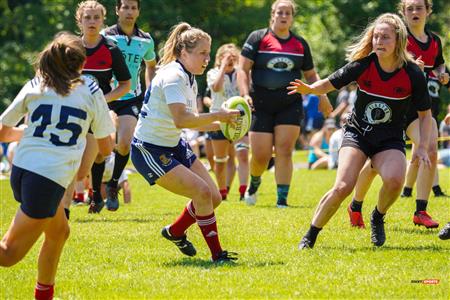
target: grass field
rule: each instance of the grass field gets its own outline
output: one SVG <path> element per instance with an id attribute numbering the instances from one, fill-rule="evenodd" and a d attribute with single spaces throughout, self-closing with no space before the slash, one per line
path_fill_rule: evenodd
<path id="1" fill-rule="evenodd" d="M 187 233 L 199 252 L 195 258 L 184 257 L 172 244 L 161 238 L 160 231 L 163 226 L 172 222 L 182 209 L 186 201 L 155 186 L 149 187 L 137 173 L 130 176 L 133 192 L 132 204 L 122 205 L 117 212 L 102 211 L 101 215 L 87 215 L 87 207 L 72 207 L 71 234 L 62 256 L 56 282 L 56 297 L 63 299 L 207 299 L 241 298 L 248 299 L 273 298 L 281 299 L 304 298 L 377 299 L 449 299 L 449 272 L 450 242 L 438 240 L 437 231 L 414 227 L 411 218 L 416 205 L 412 198 L 399 198 L 386 217 L 387 241 L 382 248 L 373 248 L 370 242 L 370 229 L 361 230 L 350 228 L 346 208 L 349 198 L 321 233 L 314 249 L 310 251 L 297 251 L 297 244 L 307 229 L 318 200 L 334 181 L 335 171 L 319 171 L 295 170 L 289 201 L 291 208 L 278 210 L 275 206 L 275 186 L 272 172 L 265 172 L 256 207 L 248 207 L 238 199 L 236 182 L 228 200 L 217 209 L 216 213 L 223 248 L 240 253 L 237 264 L 217 266 L 209 262 L 209 252 L 196 225 Z M 0 299 L 31 299 L 35 282 L 37 255 L 40 245 L 39 241 L 22 262 L 11 268 L 0 268 Z M 0 234 L 4 234 L 17 207 L 10 190 L 8 180 L 0 181 Z M 429 213 L 443 225 L 450 220 L 449 198 L 430 198 Z M 364 219 L 369 223 L 369 215 L 375 204 L 380 181 L 376 179 L 363 209 Z M 450 171 L 440 171 L 443 190 L 450 191 Z M 440 279 L 439 284 L 431 285 L 412 282 L 425 279 Z"/>

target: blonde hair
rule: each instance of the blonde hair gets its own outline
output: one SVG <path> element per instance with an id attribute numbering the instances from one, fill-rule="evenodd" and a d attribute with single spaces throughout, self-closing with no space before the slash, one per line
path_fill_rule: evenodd
<path id="1" fill-rule="evenodd" d="M 368 56 L 373 50 L 373 46 L 372 42 L 373 38 L 373 33 L 376 26 L 380 24 L 387 24 L 392 27 L 396 35 L 396 44 L 394 52 L 397 67 L 401 67 L 409 61 L 414 61 L 412 55 L 406 50 L 408 33 L 406 27 L 398 15 L 390 13 L 386 13 L 381 15 L 366 27 L 362 34 L 354 39 L 354 43 L 347 47 L 346 52 L 347 52 L 346 57 L 347 61 L 353 61 L 361 59 Z"/>
<path id="2" fill-rule="evenodd" d="M 169 35 L 168 39 L 165 43 L 160 53 L 161 58 L 158 65 L 163 66 L 179 58 L 183 49 L 184 49 L 188 52 L 190 52 L 198 45 L 199 41 L 204 40 L 211 41 L 211 38 L 209 34 L 200 29 L 195 27 L 191 27 L 188 23 L 182 22 L 174 26 L 173 26 Z"/>
<path id="3" fill-rule="evenodd" d="M 397 9 L 399 14 L 403 16 L 401 17 L 405 17 L 404 12 L 406 8 L 405 4 L 405 0 L 400 0 L 398 4 L 397 5 Z M 423 0 L 425 6 L 428 13 L 431 13 L 433 5 L 432 0 Z"/>
<path id="4" fill-rule="evenodd" d="M 104 6 L 100 3 L 94 0 L 89 0 L 87 1 L 83 1 L 78 4 L 75 16 L 76 22 L 81 31 L 82 26 L 81 25 L 82 20 L 84 11 L 87 9 L 101 9 L 103 20 L 106 16 L 106 10 Z"/>
<path id="5" fill-rule="evenodd" d="M 83 83 L 80 77 L 82 67 L 85 61 L 86 57 L 85 49 L 80 38 L 68 32 L 60 32 L 55 36 L 54 40 L 47 45 L 39 54 L 35 64 L 37 75 L 41 77 L 43 81 L 43 87 L 46 86 L 55 90 L 57 94 L 64 96 L 68 95 L 73 86 L 79 83 Z"/>
<path id="6" fill-rule="evenodd" d="M 297 4 L 292 0 L 277 0 L 272 4 L 271 9 L 271 15 L 269 23 L 269 25 L 272 25 L 274 15 L 279 4 L 284 3 L 291 7 L 293 17 L 296 13 L 297 9 Z"/>
<path id="7" fill-rule="evenodd" d="M 235 44 L 231 43 L 227 43 L 229 44 L 225 44 L 219 47 L 216 53 L 215 59 L 215 63 L 214 65 L 215 67 L 219 67 L 223 58 L 226 55 L 224 54 L 230 53 L 234 56 L 238 57 L 239 55 L 239 51 L 238 47 Z"/>

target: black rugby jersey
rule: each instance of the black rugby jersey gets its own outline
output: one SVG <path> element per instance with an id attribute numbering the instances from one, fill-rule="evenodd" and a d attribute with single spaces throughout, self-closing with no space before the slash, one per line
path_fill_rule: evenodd
<path id="1" fill-rule="evenodd" d="M 393 137 L 402 137 L 406 119 L 406 113 L 409 107 L 416 111 L 424 111 L 430 109 L 431 104 L 427 89 L 425 77 L 419 67 L 415 64 L 411 62 L 391 73 L 384 72 L 379 65 L 378 58 L 374 52 L 368 56 L 362 59 L 349 63 L 329 76 L 328 79 L 337 90 L 355 80 L 357 84 L 357 97 L 349 124 L 349 126 L 354 127 L 364 135 L 369 134 L 377 139 L 383 139 Z"/>
<path id="2" fill-rule="evenodd" d="M 289 83 L 297 78 L 301 78 L 301 71 L 307 71 L 313 69 L 314 66 L 309 46 L 303 38 L 290 33 L 289 38 L 285 39 L 278 38 L 270 29 L 261 29 L 251 33 L 244 44 L 241 54 L 254 62 L 252 69 L 252 78 L 253 84 L 262 87 L 269 89 L 278 89 L 285 88 Z"/>
<path id="3" fill-rule="evenodd" d="M 127 66 L 120 50 L 114 43 L 102 36 L 100 43 L 95 48 L 86 48 L 86 62 L 82 71 L 83 74 L 91 75 L 95 78 L 103 92 L 105 94 L 109 93 L 112 89 L 110 84 L 113 76 L 119 81 L 126 81 L 132 78 Z"/>

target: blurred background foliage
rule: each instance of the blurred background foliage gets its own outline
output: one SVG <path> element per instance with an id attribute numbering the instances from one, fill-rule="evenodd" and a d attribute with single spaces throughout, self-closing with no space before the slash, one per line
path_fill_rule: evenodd
<path id="1" fill-rule="evenodd" d="M 11 102 L 24 83 L 33 76 L 33 62 L 37 53 L 58 31 L 65 30 L 79 33 L 74 18 L 74 13 L 79 2 L 74 0 L 0 0 L 0 113 Z M 221 44 L 233 42 L 241 46 L 250 32 L 268 25 L 272 0 L 142 0 L 140 17 L 137 24 L 144 30 L 150 32 L 155 40 L 158 50 L 162 46 L 171 27 L 182 20 L 209 32 L 213 39 L 211 60 L 214 60 L 215 51 Z M 395 12 L 398 0 L 298 0 L 298 10 L 293 28 L 294 32 L 304 37 L 310 44 L 317 72 L 323 77 L 344 64 L 344 52 L 351 39 L 359 34 L 369 21 L 384 12 Z M 450 58 L 450 0 L 433 0 L 433 11 L 428 23 L 428 28 L 437 33 L 442 39 L 444 48 L 444 58 L 448 65 Z M 115 23 L 115 0 L 102 0 L 108 12 L 105 22 L 107 26 Z M 200 86 L 204 87 L 204 77 L 198 78 Z M 446 90 L 442 96 L 448 100 L 449 94 Z"/>

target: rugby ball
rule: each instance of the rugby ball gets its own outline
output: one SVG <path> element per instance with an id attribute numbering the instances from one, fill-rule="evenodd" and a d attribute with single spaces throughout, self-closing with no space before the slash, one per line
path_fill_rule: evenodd
<path id="1" fill-rule="evenodd" d="M 230 98 L 222 104 L 222 107 L 228 109 L 237 109 L 242 113 L 237 118 L 236 123 L 232 124 L 224 123 L 220 122 L 220 128 L 223 134 L 228 140 L 233 141 L 239 140 L 241 138 L 247 133 L 251 125 L 251 109 L 246 100 L 242 97 L 238 96 L 235 96 Z"/>

